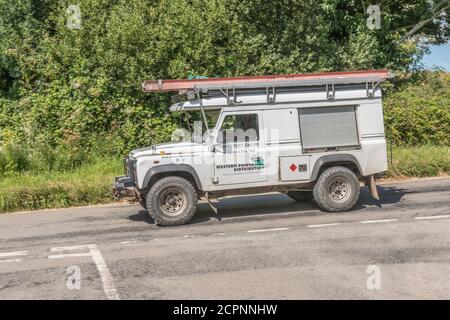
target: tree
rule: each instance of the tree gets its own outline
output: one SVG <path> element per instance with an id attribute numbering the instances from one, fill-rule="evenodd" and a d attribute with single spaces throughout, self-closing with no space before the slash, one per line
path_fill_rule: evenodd
<path id="1" fill-rule="evenodd" d="M 64 0 L 23 0 L 15 2 L 0 0 L 0 140 L 2 129 L 7 128 L 14 131 L 26 141 L 53 145 L 72 144 L 85 147 L 91 147 L 98 138 L 122 150 L 167 139 L 175 125 L 175 120 L 166 110 L 170 101 L 167 95 L 143 95 L 140 86 L 143 80 L 159 78 L 186 78 L 190 75 L 221 76 L 389 68 L 395 71 L 408 71 L 420 68 L 418 61 L 430 44 L 445 43 L 450 37 L 446 12 L 448 1 L 410 0 L 380 1 L 381 29 L 371 29 L 367 25 L 369 2 L 352 0 L 282 0 L 278 1 L 256 0 L 77 0 L 80 11 L 80 28 L 70 28 L 68 23 L 74 11 L 67 11 L 74 1 Z"/>

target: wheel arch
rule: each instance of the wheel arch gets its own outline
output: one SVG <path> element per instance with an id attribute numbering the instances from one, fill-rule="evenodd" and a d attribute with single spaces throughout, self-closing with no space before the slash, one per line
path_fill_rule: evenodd
<path id="1" fill-rule="evenodd" d="M 341 166 L 349 168 L 351 170 L 360 178 L 363 176 L 361 167 L 358 160 L 354 155 L 348 154 L 336 154 L 332 155 L 326 155 L 319 158 L 315 163 L 312 172 L 311 176 L 311 180 L 316 180 L 323 171 L 330 167 L 337 166 Z"/>
<path id="2" fill-rule="evenodd" d="M 164 177 L 169 176 L 178 176 L 184 178 L 190 182 L 194 187 L 198 191 L 202 191 L 202 185 L 198 176 L 195 170 L 192 166 L 185 164 L 168 164 L 154 167 L 148 170 L 144 177 L 142 185 L 141 190 L 145 190 L 150 188 L 156 181 Z"/>

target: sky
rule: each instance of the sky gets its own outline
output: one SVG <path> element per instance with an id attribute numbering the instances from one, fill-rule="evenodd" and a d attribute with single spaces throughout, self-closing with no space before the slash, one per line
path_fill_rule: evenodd
<path id="1" fill-rule="evenodd" d="M 434 46 L 431 47 L 431 53 L 423 58 L 422 62 L 423 62 L 427 69 L 431 69 L 434 65 L 442 67 L 448 71 L 450 71 L 450 43 L 449 41 L 446 45 Z"/>

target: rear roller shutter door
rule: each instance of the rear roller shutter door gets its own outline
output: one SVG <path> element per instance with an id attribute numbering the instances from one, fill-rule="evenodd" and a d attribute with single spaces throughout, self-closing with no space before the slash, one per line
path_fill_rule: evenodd
<path id="1" fill-rule="evenodd" d="M 336 107 L 325 107 L 303 108 L 299 108 L 299 116 L 302 145 L 303 149 L 310 149 L 323 148 L 359 146 L 356 119 L 356 115 L 355 106 L 338 106 Z"/>

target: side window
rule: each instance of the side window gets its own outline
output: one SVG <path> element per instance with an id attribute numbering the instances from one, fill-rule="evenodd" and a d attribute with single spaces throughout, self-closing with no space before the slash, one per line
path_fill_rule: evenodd
<path id="1" fill-rule="evenodd" d="M 236 143 L 254 142 L 259 141 L 259 135 L 258 114 L 238 114 L 236 115 L 228 115 L 225 117 L 220 129 L 219 136 L 219 143 L 227 144 Z"/>

